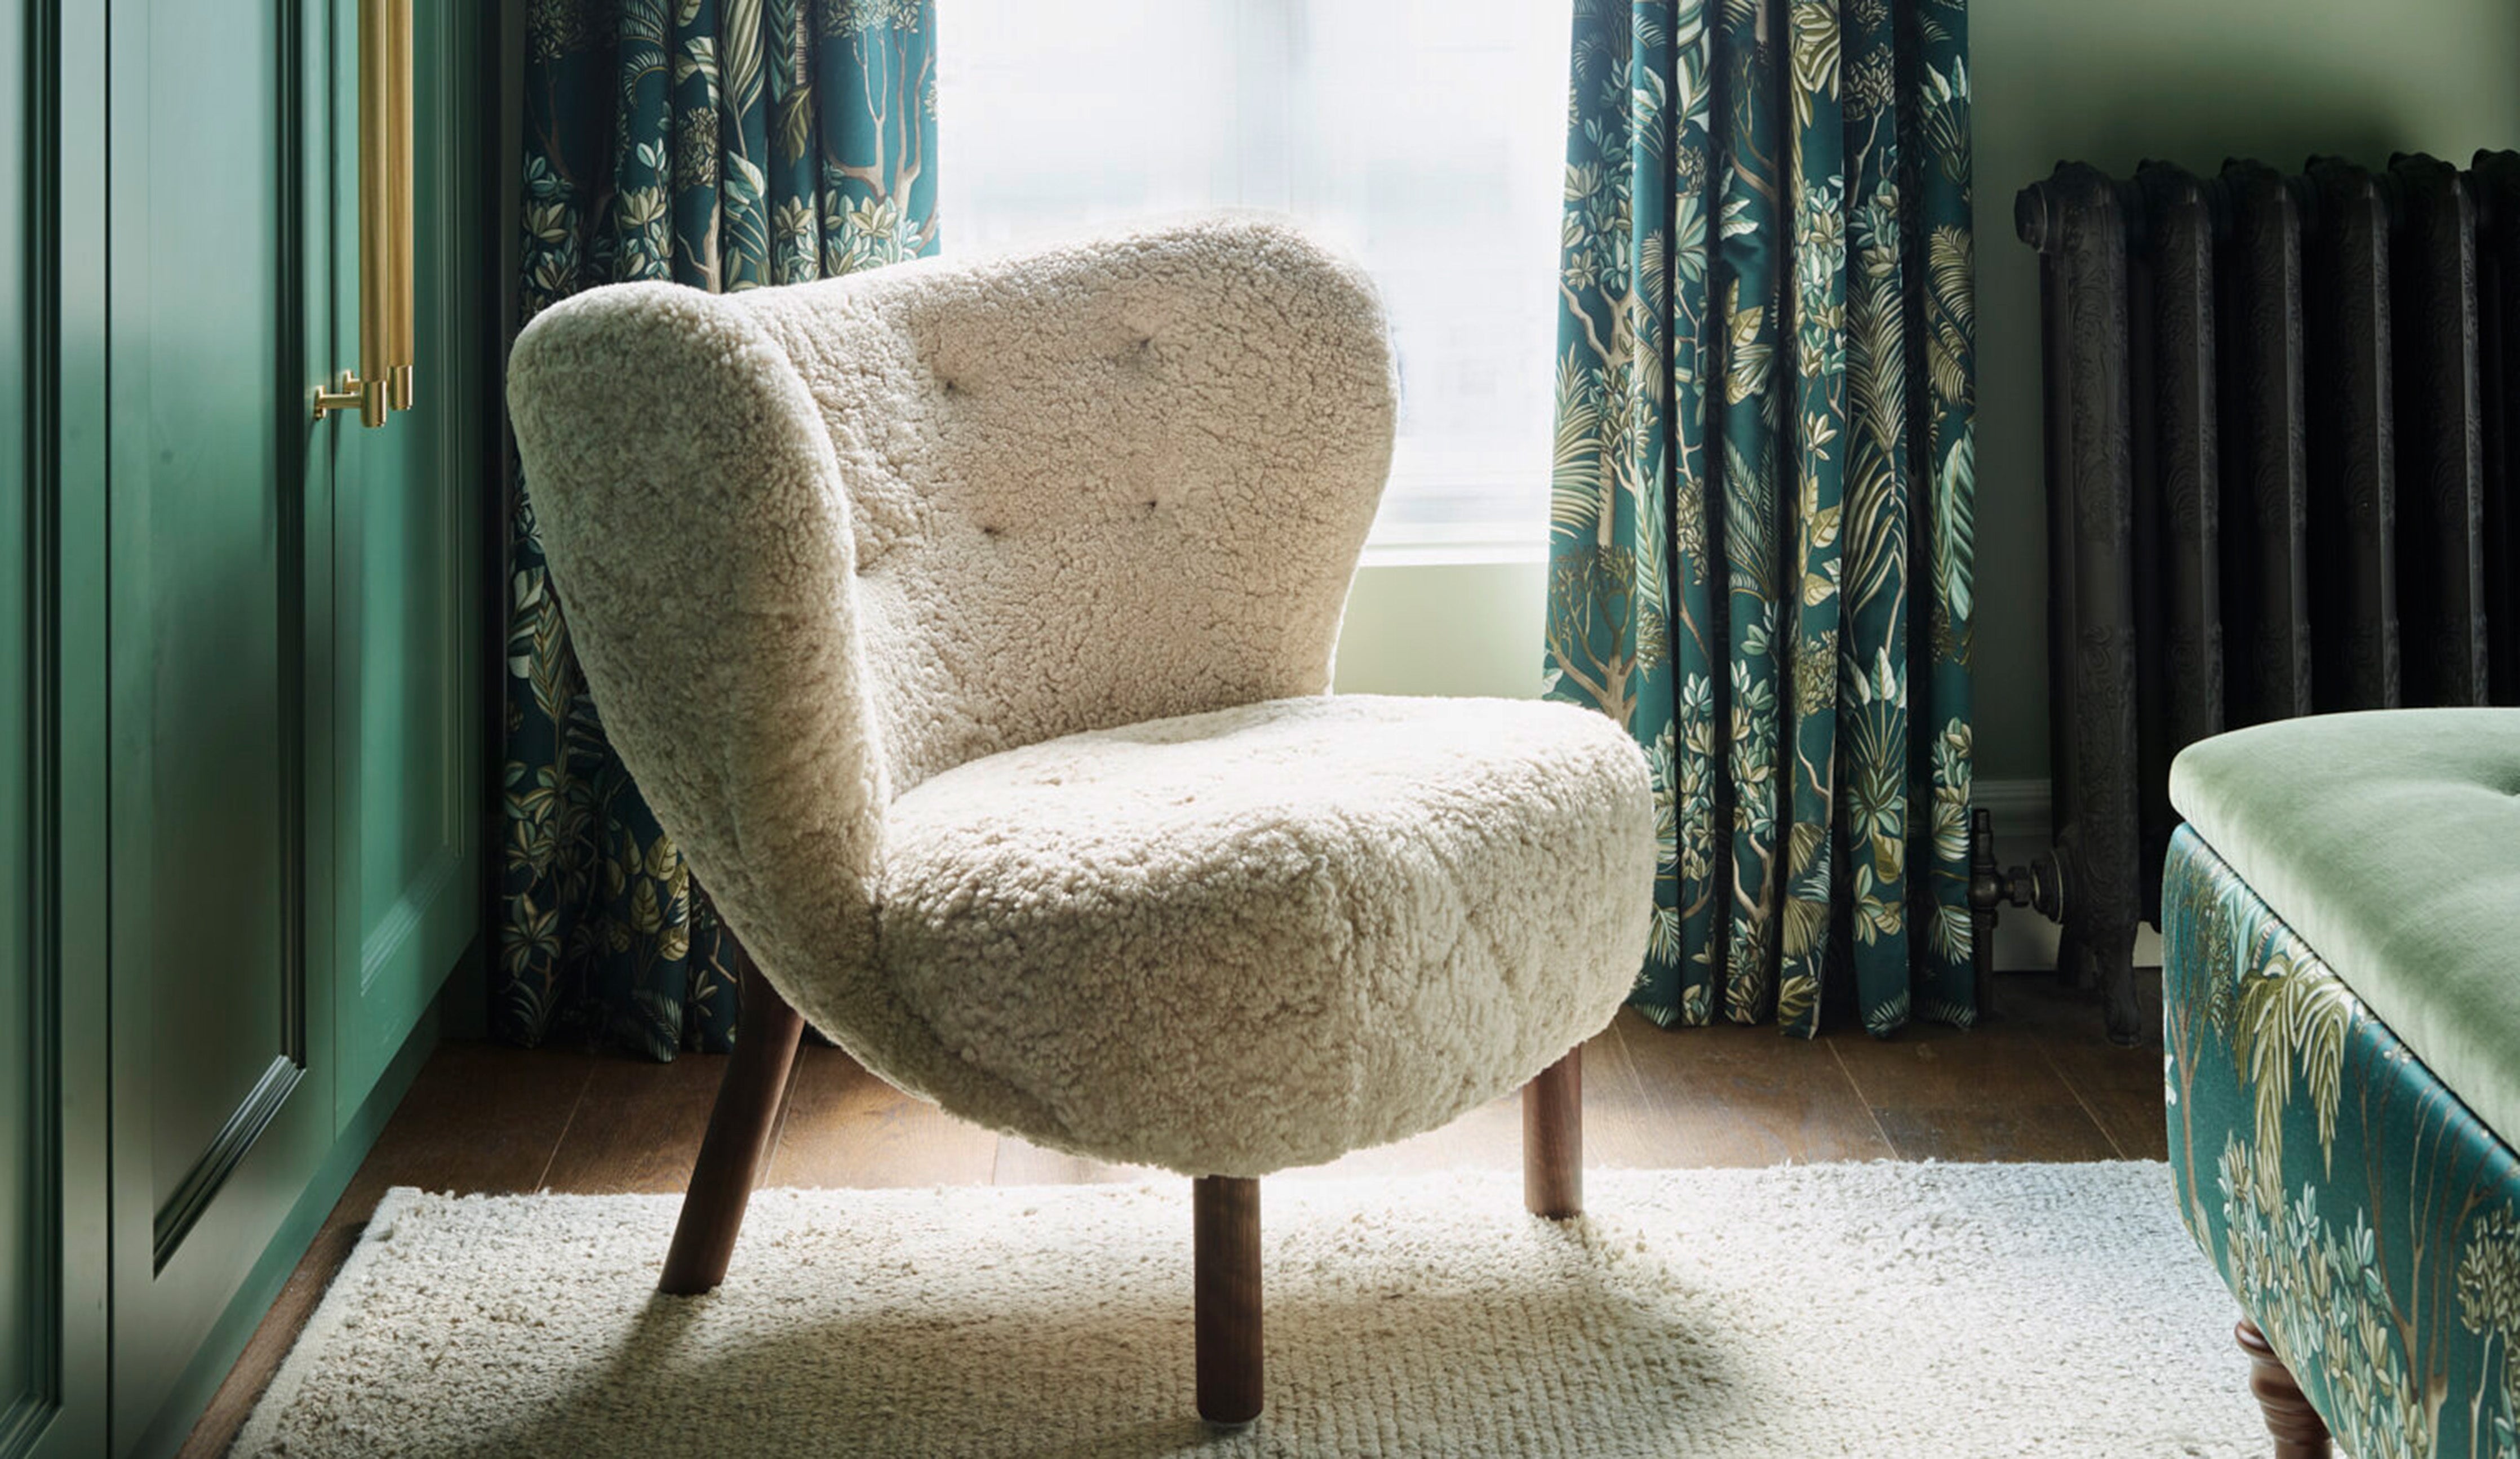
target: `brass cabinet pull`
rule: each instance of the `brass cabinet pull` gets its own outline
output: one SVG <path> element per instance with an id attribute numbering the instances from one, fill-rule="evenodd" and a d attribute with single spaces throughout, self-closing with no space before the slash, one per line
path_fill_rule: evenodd
<path id="1" fill-rule="evenodd" d="M 414 219 L 412 0 L 361 0 L 359 25 L 359 253 L 360 346 L 358 370 L 340 372 L 330 390 L 318 389 L 313 402 L 316 419 L 356 408 L 367 426 L 382 426 L 391 415 L 414 407 L 416 364 Z"/>

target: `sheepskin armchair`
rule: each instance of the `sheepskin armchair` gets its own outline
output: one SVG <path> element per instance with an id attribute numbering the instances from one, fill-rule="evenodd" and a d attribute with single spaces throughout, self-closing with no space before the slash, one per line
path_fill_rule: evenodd
<path id="1" fill-rule="evenodd" d="M 608 734 L 771 990 L 880 1077 L 964 1118 L 1061 1150 L 1207 1176 L 1249 1177 L 1418 1133 L 1527 1082 L 1605 1024 L 1628 991 L 1648 936 L 1656 836 L 1643 756 L 1610 720 L 1562 703 L 1328 695 L 1341 606 L 1388 469 L 1397 395 L 1382 311 L 1366 276 L 1282 221 L 1234 214 L 983 261 L 928 260 L 830 281 L 721 296 L 656 283 L 598 288 L 548 309 L 521 333 L 510 369 L 512 418 L 554 582 Z"/>

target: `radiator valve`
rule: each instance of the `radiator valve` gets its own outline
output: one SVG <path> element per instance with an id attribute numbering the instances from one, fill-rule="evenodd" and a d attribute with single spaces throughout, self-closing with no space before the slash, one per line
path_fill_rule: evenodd
<path id="1" fill-rule="evenodd" d="M 1969 843 L 1970 872 L 1967 895 L 1972 920 L 1972 949 L 1978 1007 L 1983 1015 L 1994 1011 L 1994 934 L 2001 906 L 2027 906 L 2053 920 L 2063 919 L 2064 892 L 2062 871 L 2052 852 L 2041 851 L 2028 864 L 2000 869 L 1994 853 L 1991 812 L 1979 808 L 1971 812 Z"/>

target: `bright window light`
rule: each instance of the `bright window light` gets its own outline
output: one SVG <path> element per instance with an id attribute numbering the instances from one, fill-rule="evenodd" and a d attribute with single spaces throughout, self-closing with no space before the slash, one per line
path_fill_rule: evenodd
<path id="1" fill-rule="evenodd" d="M 1392 479 L 1368 553 L 1385 559 L 1535 557 L 1545 553 L 1568 27 L 1566 5 L 1514 0 L 956 0 L 939 6 L 940 224 L 947 252 L 986 249 L 1086 227 L 1206 206 L 1244 205 L 1288 211 L 1361 260 L 1382 287 L 1400 359 L 1404 405 Z"/>

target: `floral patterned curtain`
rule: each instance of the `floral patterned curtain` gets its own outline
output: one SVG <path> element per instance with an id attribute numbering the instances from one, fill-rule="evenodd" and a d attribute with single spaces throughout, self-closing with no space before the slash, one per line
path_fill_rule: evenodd
<path id="1" fill-rule="evenodd" d="M 613 282 L 665 279 L 715 291 L 809 281 L 935 251 L 934 0 L 530 0 L 524 83 L 522 310 L 525 317 L 581 288 Z M 496 1036 L 529 1045 L 557 1036 L 672 1058 L 680 1048 L 729 1048 L 737 1016 L 736 950 L 608 745 L 568 643 L 565 623 L 547 580 L 528 493 L 521 485 L 510 507 L 501 910 L 489 1014 Z"/>
<path id="2" fill-rule="evenodd" d="M 1654 937 L 1632 1000 L 1661 1024 L 1776 1018 L 1791 1034 L 1817 1032 L 1824 991 L 1850 986 L 1866 1027 L 1884 1036 L 1914 1015 L 1966 1026 L 1975 1016 L 1965 892 L 1970 753 L 1973 269 L 1964 0 L 1576 0 L 1573 41 L 1546 668 L 1551 695 L 1594 705 L 1625 724 L 1649 752 L 1662 832 Z"/>

